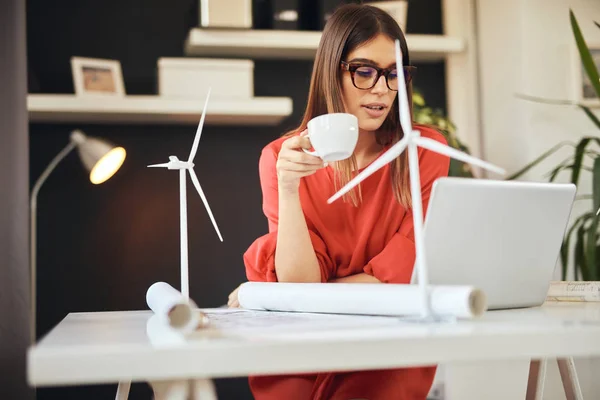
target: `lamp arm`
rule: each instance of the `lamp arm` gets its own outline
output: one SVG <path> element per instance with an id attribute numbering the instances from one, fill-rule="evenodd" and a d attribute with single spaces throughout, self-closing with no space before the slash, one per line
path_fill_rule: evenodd
<path id="1" fill-rule="evenodd" d="M 36 231 L 37 197 L 41 187 L 51 173 L 56 167 L 78 144 L 71 140 L 68 145 L 55 156 L 37 180 L 33 187 L 30 199 L 30 295 L 31 303 L 30 322 L 31 336 L 30 341 L 32 345 L 36 340 L 36 282 L 37 277 L 36 270 Z"/>
<path id="2" fill-rule="evenodd" d="M 40 176 L 36 182 L 32 190 L 31 198 L 36 199 L 39 191 L 41 187 L 51 173 L 62 160 L 77 146 L 77 143 L 70 141 L 68 145 L 64 149 L 59 152 L 49 164 Z"/>

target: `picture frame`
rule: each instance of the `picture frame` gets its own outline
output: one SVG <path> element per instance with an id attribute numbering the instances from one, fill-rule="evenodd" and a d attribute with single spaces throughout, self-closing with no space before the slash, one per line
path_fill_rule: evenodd
<path id="1" fill-rule="evenodd" d="M 579 52 L 575 44 L 573 44 L 573 61 L 572 65 L 573 73 L 573 100 L 577 103 L 589 107 L 600 108 L 600 101 L 591 83 L 583 66 Z M 588 41 L 587 44 L 597 69 L 600 71 L 600 41 L 592 42 Z"/>
<path id="2" fill-rule="evenodd" d="M 77 96 L 112 97 L 121 97 L 125 96 L 125 90 L 121 65 L 120 61 L 116 60 L 89 58 L 71 56 L 71 65 L 74 87 Z"/>

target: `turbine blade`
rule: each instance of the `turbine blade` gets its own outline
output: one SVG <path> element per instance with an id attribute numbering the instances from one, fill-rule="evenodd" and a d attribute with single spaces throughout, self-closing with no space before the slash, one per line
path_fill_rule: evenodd
<path id="1" fill-rule="evenodd" d="M 208 103 L 211 91 L 211 88 L 209 88 L 205 102 L 200 121 L 197 130 L 193 143 L 190 155 L 188 161 L 192 162 L 196 154 L 205 118 Z"/>
<path id="2" fill-rule="evenodd" d="M 506 175 L 506 171 L 502 168 L 469 155 L 432 139 L 424 137 L 418 137 L 413 139 L 417 145 L 424 148 L 476 166 L 495 172 L 502 175 Z"/>
<path id="3" fill-rule="evenodd" d="M 207 200 L 201 187 L 197 177 L 194 170 L 190 168 L 188 170 L 190 174 L 192 181 L 198 192 L 203 202 L 209 216 L 219 238 L 223 243 L 223 239 L 220 232 L 211 210 Z"/>
<path id="4" fill-rule="evenodd" d="M 396 64 L 398 75 L 397 79 L 398 81 L 398 91 L 399 113 L 399 119 L 403 132 L 405 136 L 409 135 L 412 131 L 411 114 L 408 102 L 406 84 L 404 77 L 402 57 L 399 40 L 395 40 L 395 46 Z"/>
<path id="5" fill-rule="evenodd" d="M 394 145 L 349 182 L 335 194 L 328 199 L 328 204 L 330 204 L 342 196 L 365 179 L 384 166 L 399 156 L 404 151 L 408 144 L 408 138 L 405 137 Z"/>
<path id="6" fill-rule="evenodd" d="M 171 163 L 163 163 L 161 164 L 157 164 L 149 165 L 146 167 L 163 167 L 168 168 L 170 164 Z"/>

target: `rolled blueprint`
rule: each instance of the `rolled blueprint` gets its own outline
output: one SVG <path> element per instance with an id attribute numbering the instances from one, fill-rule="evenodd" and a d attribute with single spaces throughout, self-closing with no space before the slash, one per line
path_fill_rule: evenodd
<path id="1" fill-rule="evenodd" d="M 276 283 L 248 282 L 241 285 L 238 295 L 240 306 L 247 309 L 275 311 L 392 316 L 422 316 L 422 303 L 418 285 L 408 284 L 354 284 L 332 283 Z M 450 316 L 458 318 L 473 318 L 482 315 L 487 309 L 487 301 L 484 291 L 468 286 L 435 286 L 430 286 L 432 313 L 441 316 Z"/>
<path id="2" fill-rule="evenodd" d="M 182 333 L 170 328 L 170 326 L 165 323 L 164 318 L 157 314 L 153 314 L 146 322 L 146 333 L 149 340 L 153 346 L 157 347 L 174 345 L 175 344 L 186 344 L 187 338 L 191 335 Z"/>
<path id="3" fill-rule="evenodd" d="M 202 321 L 201 314 L 194 303 L 191 299 L 187 299 L 177 290 L 165 282 L 156 282 L 148 290 L 146 296 L 146 300 L 149 307 L 160 319 L 166 325 L 174 330 L 184 334 L 192 332 L 199 326 Z"/>

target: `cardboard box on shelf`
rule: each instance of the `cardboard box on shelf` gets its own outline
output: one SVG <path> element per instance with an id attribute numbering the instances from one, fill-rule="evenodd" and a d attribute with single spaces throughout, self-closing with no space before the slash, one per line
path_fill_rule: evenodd
<path id="1" fill-rule="evenodd" d="M 158 93 L 162 96 L 205 99 L 207 89 L 211 86 L 211 97 L 224 98 L 252 98 L 254 94 L 254 82 L 253 75 L 255 63 L 251 60 L 204 58 L 189 58 L 159 58 L 158 63 Z"/>

